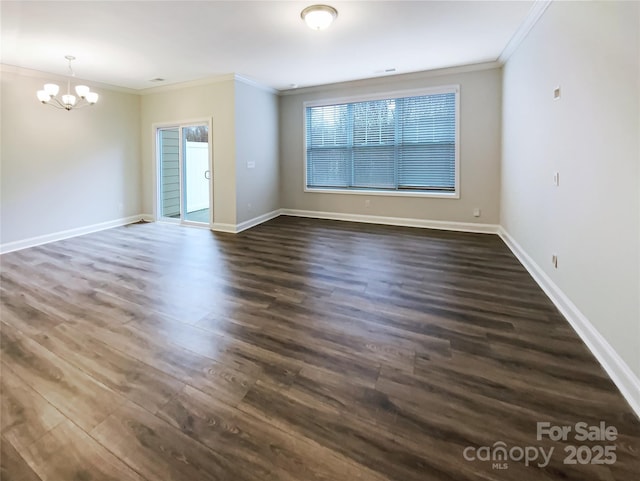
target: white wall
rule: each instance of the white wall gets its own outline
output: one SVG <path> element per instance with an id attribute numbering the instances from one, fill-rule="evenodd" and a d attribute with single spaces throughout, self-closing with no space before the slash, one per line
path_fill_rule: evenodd
<path id="1" fill-rule="evenodd" d="M 212 118 L 213 165 L 214 219 L 216 223 L 236 225 L 236 171 L 235 167 L 236 149 L 235 126 L 235 81 L 232 75 L 220 81 L 204 85 L 153 90 L 156 93 L 147 93 L 141 96 L 141 124 L 140 133 L 142 144 L 142 161 L 143 171 L 142 175 L 143 207 L 145 213 L 153 213 L 155 185 L 155 166 L 154 149 L 155 139 L 154 124 L 207 119 Z"/>
<path id="2" fill-rule="evenodd" d="M 639 3 L 633 2 L 553 2 L 504 67 L 501 225 L 586 317 L 636 375 L 640 378 L 640 221 L 640 144 L 640 90 Z M 554 170 L 560 172 L 560 185 L 556 188 L 552 182 Z M 560 85 L 562 99 L 553 101 L 553 89 Z M 551 255 L 558 254 L 558 270 L 551 266 Z"/>
<path id="3" fill-rule="evenodd" d="M 2 128 L 1 132 L 0 209 L 0 243 L 5 244 L 136 215 L 140 212 L 140 183 L 139 140 L 140 104 L 138 96 L 105 89 L 88 84 L 102 96 L 95 106 L 79 110 L 65 111 L 42 105 L 37 99 L 35 94 L 45 82 L 55 81 L 62 85 L 56 77 L 45 73 L 2 66 L 1 81 L 2 100 L 0 110 Z"/>
<path id="4" fill-rule="evenodd" d="M 236 81 L 235 112 L 236 143 L 236 180 L 237 224 L 279 209 L 279 157 L 278 134 L 278 98 L 275 94 L 242 81 Z M 248 168 L 248 162 L 254 162 L 255 168 Z"/>
<path id="5" fill-rule="evenodd" d="M 430 220 L 495 224 L 499 222 L 501 98 L 501 70 L 497 68 L 460 72 L 466 69 L 453 69 L 347 83 L 301 90 L 292 95 L 285 95 L 280 98 L 281 207 L 290 209 Z M 304 124 L 304 101 L 345 97 L 362 94 L 460 84 L 460 199 L 452 199 L 322 193 L 304 192 Z M 481 208 L 483 215 L 479 218 L 472 217 L 475 206 Z M 370 200 L 370 207 L 365 207 L 365 200 Z"/>

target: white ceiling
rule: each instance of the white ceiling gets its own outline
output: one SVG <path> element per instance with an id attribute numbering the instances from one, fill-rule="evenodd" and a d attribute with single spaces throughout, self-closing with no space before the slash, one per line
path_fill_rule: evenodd
<path id="1" fill-rule="evenodd" d="M 148 80 L 161 76 L 168 84 L 236 73 L 278 90 L 287 90 L 294 84 L 301 87 L 387 75 L 384 70 L 394 68 L 398 74 L 496 60 L 525 19 L 534 1 L 325 1 L 339 10 L 338 18 L 328 30 L 311 31 L 300 18 L 300 11 L 315 1 L 133 1 L 31 2 L 2 0 L 1 5 L 1 63 L 59 74 L 66 74 L 65 54 L 77 56 L 74 67 L 79 78 L 134 89 L 141 89 L 158 86 Z"/>

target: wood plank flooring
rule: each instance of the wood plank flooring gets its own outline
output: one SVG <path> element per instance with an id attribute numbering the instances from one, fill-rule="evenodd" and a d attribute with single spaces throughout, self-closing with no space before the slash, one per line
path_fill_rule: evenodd
<path id="1" fill-rule="evenodd" d="M 6 481 L 207 481 L 312 481 L 569 480 L 636 481 L 640 472 L 640 422 L 577 335 L 497 236 L 280 217 L 236 236 L 171 225 L 135 224 L 1 256 L 1 480 Z M 537 439 L 536 422 L 575 427 L 576 423 L 615 425 L 619 433 L 614 442 Z M 481 459 L 482 446 L 554 448 L 548 466 L 509 458 L 506 465 Z M 569 445 L 586 445 L 590 458 L 598 445 L 613 445 L 617 461 L 611 464 L 564 464 Z M 466 460 L 465 448 L 478 456 Z"/>

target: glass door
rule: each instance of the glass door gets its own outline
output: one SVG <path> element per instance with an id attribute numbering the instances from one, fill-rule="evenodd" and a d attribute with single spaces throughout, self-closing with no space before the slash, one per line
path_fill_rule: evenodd
<path id="1" fill-rule="evenodd" d="M 179 128 L 162 128 L 157 130 L 157 146 L 159 170 L 159 184 L 158 217 L 163 220 L 170 221 L 170 220 L 177 221 L 181 220 L 181 196 L 180 161 L 180 149 Z"/>
<path id="2" fill-rule="evenodd" d="M 157 202 L 157 216 L 159 220 L 185 223 L 212 224 L 211 200 L 212 196 L 209 130 L 209 123 L 199 123 L 157 128 L 158 195 Z"/>
<path id="3" fill-rule="evenodd" d="M 194 126 L 182 127 L 183 169 L 183 219 L 187 221 L 210 224 L 210 182 L 208 128 L 207 124 Z"/>

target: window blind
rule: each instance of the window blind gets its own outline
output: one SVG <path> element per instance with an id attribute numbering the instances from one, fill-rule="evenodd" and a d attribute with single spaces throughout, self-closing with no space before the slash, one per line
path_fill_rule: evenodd
<path id="1" fill-rule="evenodd" d="M 405 97 L 330 105 L 306 107 L 306 119 L 307 187 L 373 190 L 388 190 L 455 191 L 456 163 L 456 92 L 448 92 L 421 96 Z"/>

